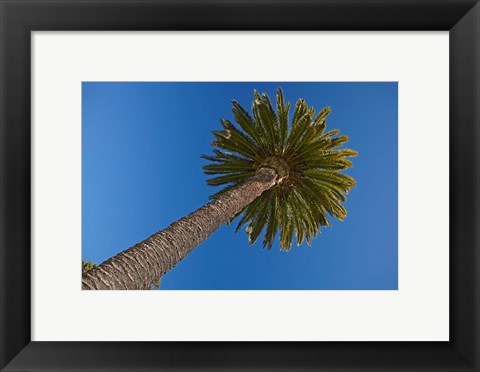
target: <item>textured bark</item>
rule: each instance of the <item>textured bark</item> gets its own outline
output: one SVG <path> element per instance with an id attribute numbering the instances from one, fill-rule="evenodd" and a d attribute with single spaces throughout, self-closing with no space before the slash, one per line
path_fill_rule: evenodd
<path id="1" fill-rule="evenodd" d="M 277 182 L 279 178 L 277 173 L 273 168 L 265 167 L 259 169 L 256 174 L 244 183 L 229 191 L 185 217 L 173 223 L 169 227 L 154 234 L 145 240 L 111 258 L 82 276 L 82 289 L 91 290 L 108 290 L 146 289 L 150 287 L 151 283 L 169 271 L 189 253 L 218 228 Z"/>

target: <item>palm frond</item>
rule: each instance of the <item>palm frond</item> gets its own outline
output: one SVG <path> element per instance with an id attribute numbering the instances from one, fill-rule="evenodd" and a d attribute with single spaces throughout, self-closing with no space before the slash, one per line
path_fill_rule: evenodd
<path id="1" fill-rule="evenodd" d="M 290 106 L 290 103 L 285 104 L 283 93 L 282 89 L 278 89 L 276 97 L 277 117 L 278 125 L 279 141 L 279 145 L 282 150 L 285 144 L 288 134 L 288 118 Z"/>
<path id="2" fill-rule="evenodd" d="M 281 250 L 291 250 L 294 235 L 298 246 L 305 242 L 310 245 L 312 239 L 317 236 L 322 226 L 331 227 L 328 216 L 343 220 L 347 214 L 344 204 L 347 195 L 356 182 L 352 177 L 342 172 L 352 166 L 352 162 L 348 158 L 358 156 L 357 152 L 343 147 L 349 140 L 348 136 L 339 134 L 339 129 L 326 131 L 326 122 L 331 110 L 328 106 L 319 111 L 316 115 L 313 107 L 309 107 L 304 99 L 296 100 L 291 125 L 289 126 L 290 103 L 285 101 L 283 91 L 278 88 L 274 108 L 267 94 L 254 91 L 251 115 L 236 101 L 232 101 L 233 106 L 232 111 L 235 123 L 225 119 L 221 120 L 222 130 L 214 131 L 213 155 L 201 155 L 210 163 L 203 167 L 206 174 L 212 176 L 207 182 L 213 186 L 224 186 L 210 198 L 214 199 L 244 182 L 255 174 L 258 169 L 268 163 L 271 168 L 273 159 L 281 159 L 288 169 L 288 174 L 282 181 L 265 192 L 227 222 L 231 223 L 236 217 L 240 218 L 236 231 L 246 225 L 250 244 L 256 242 L 264 230 L 263 247 L 270 249 L 278 235 Z"/>

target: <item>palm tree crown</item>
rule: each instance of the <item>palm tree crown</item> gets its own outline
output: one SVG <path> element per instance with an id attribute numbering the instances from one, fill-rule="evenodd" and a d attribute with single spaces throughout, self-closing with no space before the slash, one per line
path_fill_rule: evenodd
<path id="1" fill-rule="evenodd" d="M 215 176 L 207 181 L 212 186 L 226 185 L 226 187 L 212 196 L 213 199 L 244 182 L 255 174 L 261 168 L 272 168 L 280 175 L 277 183 L 237 214 L 234 218 L 243 214 L 235 231 L 246 225 L 250 244 L 254 243 L 265 228 L 263 247 L 271 248 L 278 230 L 280 234 L 280 249 L 291 250 L 294 235 L 299 246 L 305 240 L 310 245 L 312 237 L 316 237 L 322 226 L 330 226 L 327 214 L 342 220 L 346 217 L 347 213 L 342 203 L 346 201 L 346 195 L 355 184 L 355 179 L 340 172 L 348 168 L 353 164 L 346 158 L 356 156 L 358 152 L 340 147 L 349 139 L 344 135 L 339 136 L 339 130 L 326 131 L 326 119 L 330 112 L 330 108 L 326 107 L 316 114 L 313 107 L 309 108 L 305 100 L 300 99 L 296 102 L 291 123 L 289 126 L 290 103 L 285 103 L 282 90 L 278 88 L 276 98 L 276 112 L 267 94 L 260 95 L 255 90 L 251 116 L 237 101 L 233 101 L 233 113 L 237 126 L 228 120 L 220 120 L 224 130 L 214 131 L 213 156 L 201 155 L 212 163 L 204 166 L 204 173 Z"/>

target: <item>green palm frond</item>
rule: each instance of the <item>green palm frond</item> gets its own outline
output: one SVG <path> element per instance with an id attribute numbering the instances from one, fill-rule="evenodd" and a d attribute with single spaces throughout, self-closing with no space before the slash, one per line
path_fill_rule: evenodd
<path id="1" fill-rule="evenodd" d="M 267 94 L 254 91 L 251 115 L 237 101 L 233 101 L 232 113 L 236 124 L 226 120 L 221 120 L 222 130 L 214 131 L 213 155 L 201 155 L 211 163 L 204 166 L 205 174 L 214 176 L 208 180 L 208 184 L 214 186 L 224 185 L 223 189 L 214 194 L 212 198 L 216 197 L 246 181 L 250 177 L 271 157 L 281 158 L 288 166 L 288 176 L 260 196 L 233 218 L 240 217 L 236 232 L 245 226 L 249 237 L 249 241 L 252 245 L 264 231 L 263 246 L 270 249 L 278 235 L 281 250 L 290 250 L 295 236 L 298 246 L 305 241 L 310 245 L 312 239 L 317 236 L 322 226 L 330 226 L 328 216 L 342 220 L 346 218 L 347 212 L 343 204 L 349 191 L 356 183 L 353 178 L 341 172 L 352 166 L 352 162 L 348 158 L 356 156 L 358 152 L 341 147 L 349 140 L 347 136 L 339 134 L 339 130 L 326 131 L 326 120 L 331 111 L 329 107 L 325 107 L 316 114 L 314 108 L 308 106 L 304 99 L 299 99 L 294 106 L 291 124 L 289 124 L 290 103 L 285 103 L 283 92 L 278 88 L 274 107 Z"/>

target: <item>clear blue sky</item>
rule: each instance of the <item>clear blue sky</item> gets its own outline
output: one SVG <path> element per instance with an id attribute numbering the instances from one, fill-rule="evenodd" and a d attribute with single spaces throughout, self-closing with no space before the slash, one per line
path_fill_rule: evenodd
<path id="1" fill-rule="evenodd" d="M 216 189 L 207 185 L 201 166 L 207 163 L 199 155 L 211 153 L 212 130 L 220 129 L 219 119 L 224 118 L 232 120 L 231 100 L 235 99 L 250 110 L 254 89 L 268 94 L 273 101 L 277 87 L 283 87 L 286 100 L 293 102 L 302 97 L 318 111 L 325 106 L 331 106 L 332 112 L 327 122 L 327 128 L 340 130 L 351 138 L 346 147 L 359 151 L 359 157 L 353 158 L 354 166 L 346 172 L 357 180 L 357 186 L 351 191 L 345 204 L 349 215 L 344 222 L 331 219 L 333 228 L 324 228 L 309 248 L 306 244 L 281 253 L 277 243 L 271 251 L 262 249 L 260 238 L 254 246 L 248 245 L 245 230 L 234 233 L 235 225 L 223 226 L 198 247 L 163 278 L 161 289 L 316 289 L 335 290 L 398 289 L 398 83 L 284 83 L 121 83 L 83 82 L 82 90 L 82 259 L 99 263 L 140 241 L 203 205 Z"/>

